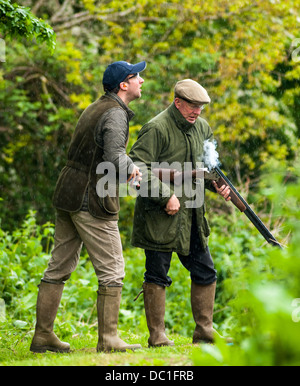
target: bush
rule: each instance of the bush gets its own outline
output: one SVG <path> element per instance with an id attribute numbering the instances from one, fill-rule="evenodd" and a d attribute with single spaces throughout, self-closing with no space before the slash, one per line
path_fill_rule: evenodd
<path id="1" fill-rule="evenodd" d="M 230 365 L 299 365 L 300 360 L 299 307 L 300 281 L 300 245 L 299 241 L 300 233 L 299 221 L 300 217 L 300 201 L 299 162 L 291 176 L 284 167 L 273 163 L 271 168 L 267 168 L 268 173 L 263 180 L 264 182 L 261 192 L 273 202 L 275 220 L 280 216 L 285 219 L 282 233 L 291 235 L 288 247 L 282 249 L 269 247 L 246 249 L 246 254 L 239 254 L 236 258 L 241 258 L 240 263 L 234 269 L 228 270 L 226 263 L 227 268 L 222 283 L 224 294 L 227 298 L 230 311 L 223 325 L 227 327 L 235 341 L 233 348 L 225 345 L 224 341 L 219 341 L 215 347 L 209 347 L 195 355 L 194 364 L 204 363 Z M 230 250 L 230 246 L 226 245 L 226 251 Z M 238 235 L 244 233 L 239 231 Z"/>
<path id="2" fill-rule="evenodd" d="M 211 210 L 208 214 L 212 228 L 210 247 L 218 273 L 218 281 L 214 316 L 215 328 L 225 335 L 230 335 L 234 340 L 234 346 L 228 346 L 222 339 L 214 346 L 205 346 L 194 354 L 194 364 L 253 365 L 292 365 L 299 364 L 300 358 L 299 309 L 300 299 L 300 211 L 299 207 L 300 195 L 299 170 L 294 172 L 290 183 L 286 183 L 286 174 L 279 166 L 276 175 L 266 175 L 261 191 L 273 205 L 273 224 L 277 224 L 280 216 L 282 226 L 280 241 L 285 235 L 290 235 L 289 245 L 281 250 L 268 245 L 246 217 L 233 209 L 232 215 L 218 215 Z M 6 302 L 6 321 L 2 323 L 1 345 L 3 346 L 11 334 L 18 335 L 32 333 L 35 319 L 35 308 L 38 285 L 46 267 L 53 241 L 54 224 L 37 225 L 34 212 L 30 211 L 22 226 L 11 233 L 0 230 L 0 297 Z M 79 264 L 66 285 L 55 326 L 61 337 L 79 335 L 95 337 L 97 326 L 96 303 L 97 279 L 87 254 L 84 249 Z M 119 322 L 119 329 L 136 334 L 147 334 L 142 295 L 137 301 L 133 301 L 141 289 L 143 281 L 144 265 L 144 254 L 142 250 L 127 247 L 124 251 L 126 270 Z M 174 284 L 167 290 L 166 313 L 166 325 L 168 333 L 172 332 L 191 338 L 194 326 L 190 305 L 190 279 L 188 273 L 174 254 L 170 272 Z"/>

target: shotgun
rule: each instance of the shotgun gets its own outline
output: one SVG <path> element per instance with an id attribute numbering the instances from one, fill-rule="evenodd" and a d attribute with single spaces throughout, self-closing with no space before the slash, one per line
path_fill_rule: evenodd
<path id="1" fill-rule="evenodd" d="M 248 218 L 269 244 L 282 248 L 280 244 L 276 239 L 270 232 L 264 224 L 251 208 L 248 204 L 238 192 L 231 182 L 224 174 L 218 166 L 215 166 L 210 173 L 206 168 L 202 169 L 195 169 L 190 171 L 180 172 L 175 169 L 162 169 L 156 168 L 152 170 L 153 174 L 157 177 L 163 182 L 167 182 L 168 181 L 173 183 L 176 185 L 182 184 L 184 180 L 194 178 L 203 178 L 209 180 L 214 180 L 217 184 L 219 188 L 224 185 L 229 187 L 231 191 L 230 194 L 231 201 L 241 212 L 245 214 Z"/>

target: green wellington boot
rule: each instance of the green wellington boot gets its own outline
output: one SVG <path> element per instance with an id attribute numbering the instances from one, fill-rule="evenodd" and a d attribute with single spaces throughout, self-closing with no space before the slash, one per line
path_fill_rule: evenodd
<path id="1" fill-rule="evenodd" d="M 120 304 L 121 300 L 122 287 L 105 287 L 99 286 L 97 301 L 98 323 L 98 337 L 97 352 L 108 352 L 134 350 L 143 348 L 140 344 L 135 344 L 131 345 L 127 344 L 117 336 L 117 328 Z"/>
<path id="2" fill-rule="evenodd" d="M 192 281 L 191 288 L 191 303 L 193 316 L 195 321 L 196 325 L 193 336 L 193 343 L 214 343 L 214 335 L 216 332 L 213 328 L 213 313 L 215 294 L 216 286 L 216 282 L 209 285 L 199 285 L 193 282 Z"/>
<path id="3" fill-rule="evenodd" d="M 160 286 L 152 283 L 148 283 L 144 282 L 143 286 L 144 300 L 145 310 L 147 323 L 150 334 L 148 341 L 150 347 L 170 346 L 174 346 L 174 342 L 168 339 L 165 333 L 165 324 L 164 320 L 165 314 L 165 287 Z"/>
<path id="4" fill-rule="evenodd" d="M 36 309 L 36 322 L 35 333 L 30 347 L 30 351 L 38 353 L 44 353 L 48 350 L 49 351 L 65 353 L 70 351 L 70 344 L 60 341 L 53 331 L 54 322 L 60 302 L 64 286 L 64 284 L 54 284 L 43 282 L 39 285 L 39 290 Z"/>

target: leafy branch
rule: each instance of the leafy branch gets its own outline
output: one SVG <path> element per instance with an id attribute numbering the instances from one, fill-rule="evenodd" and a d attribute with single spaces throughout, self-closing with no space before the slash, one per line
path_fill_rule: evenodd
<path id="1" fill-rule="evenodd" d="M 45 42 L 53 53 L 56 43 L 56 35 L 52 28 L 45 22 L 43 20 L 36 17 L 32 14 L 29 7 L 20 6 L 16 4 L 12 4 L 10 0 L 0 0 L 0 32 L 6 37 L 16 38 L 20 40 L 25 37 L 27 39 L 31 40 L 34 38 L 40 43 Z"/>

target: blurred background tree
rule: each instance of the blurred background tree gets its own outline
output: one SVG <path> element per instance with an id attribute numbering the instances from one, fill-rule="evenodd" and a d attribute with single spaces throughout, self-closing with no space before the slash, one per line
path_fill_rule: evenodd
<path id="1" fill-rule="evenodd" d="M 142 98 L 131 105 L 136 114 L 131 123 L 131 138 L 128 151 L 142 125 L 172 102 L 174 85 L 179 79 L 192 78 L 207 88 L 213 102 L 203 113 L 213 130 L 218 143 L 222 166 L 234 183 L 253 189 L 258 181 L 262 165 L 271 158 L 292 164 L 297 156 L 300 129 L 299 104 L 299 64 L 293 56 L 295 40 L 298 36 L 300 0 L 279 1 L 213 0 L 209 2 L 202 1 L 154 0 L 102 1 L 94 0 L 29 0 L 19 1 L 19 14 L 31 14 L 41 25 L 31 24 L 32 33 L 23 33 L 21 27 L 16 30 L 6 22 L 12 1 L 0 0 L 0 33 L 6 44 L 6 63 L 1 63 L 0 76 L 0 147 L 0 181 L 2 202 L 1 215 L 4 228 L 11 228 L 23 218 L 30 208 L 37 210 L 39 222 L 45 222 L 54 218 L 51 199 L 57 177 L 64 164 L 69 141 L 82 110 L 102 94 L 102 74 L 108 64 L 117 60 L 137 61 L 146 60 L 149 65 L 143 75 L 145 79 Z M 127 198 L 122 210 L 120 224 L 124 242 L 128 242 L 131 225 L 130 220 L 135 199 Z M 42 29 L 42 18 L 54 29 L 56 36 L 56 46 L 43 44 L 38 34 Z M 49 28 L 45 27 L 49 37 L 53 37 Z M 30 40 L 34 35 L 37 41 Z"/>
<path id="2" fill-rule="evenodd" d="M 180 79 L 191 78 L 202 84 L 209 92 L 213 102 L 203 112 L 217 139 L 223 169 L 252 204 L 267 225 L 284 244 L 289 240 L 289 247 L 282 250 L 264 245 L 261 236 L 237 210 L 212 195 L 208 195 L 209 218 L 213 230 L 210 241 L 218 276 L 214 321 L 217 329 L 235 338 L 238 344 L 231 347 L 220 344 L 200 350 L 194 360 L 195 364 L 212 363 L 212 357 L 217 364 L 263 364 L 278 365 L 299 363 L 299 329 L 296 318 L 292 319 L 299 301 L 299 217 L 299 187 L 300 79 L 299 28 L 300 0 L 221 0 L 201 1 L 126 0 L 28 0 L 20 1 L 0 0 L 0 37 L 5 43 L 5 62 L 0 63 L 0 280 L 0 297 L 5 301 L 7 312 L 7 326 L 1 340 L 3 347 L 16 347 L 15 338 L 16 330 L 33 333 L 36 287 L 49 259 L 53 243 L 54 215 L 51 199 L 59 172 L 64 165 L 70 140 L 81 112 L 102 94 L 102 74 L 108 64 L 119 59 L 134 62 L 146 60 L 148 64 L 144 74 L 143 97 L 130 105 L 136 114 L 131 123 L 130 149 L 142 125 L 172 103 L 175 83 Z M 92 265 L 85 251 L 65 290 L 57 325 L 62 335 L 69 338 L 75 333 L 96 337 L 96 295 L 97 282 Z M 148 334 L 141 300 L 132 302 L 142 284 L 144 267 L 143 250 L 129 248 L 135 198 L 130 196 L 122 198 L 120 225 L 127 270 L 119 322 L 124 330 Z M 190 276 L 174 257 L 170 275 L 177 278 L 177 284 L 169 289 L 166 322 L 168 330 L 190 337 L 194 327 L 189 304 L 190 290 Z"/>

